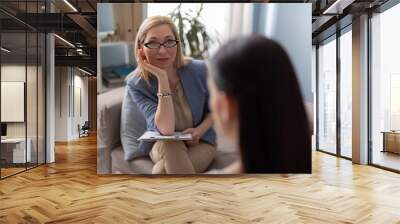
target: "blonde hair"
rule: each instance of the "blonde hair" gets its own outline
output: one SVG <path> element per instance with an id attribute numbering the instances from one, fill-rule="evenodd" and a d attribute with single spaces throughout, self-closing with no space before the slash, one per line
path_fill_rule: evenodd
<path id="1" fill-rule="evenodd" d="M 140 44 L 143 44 L 147 34 L 149 30 L 157 26 L 164 25 L 168 25 L 172 32 L 175 38 L 179 41 L 177 45 L 177 51 L 174 63 L 174 66 L 176 69 L 186 65 L 191 60 L 183 55 L 182 47 L 178 32 L 176 27 L 173 21 L 169 17 L 165 16 L 153 16 L 145 19 L 139 28 L 136 36 L 134 50 L 134 54 L 136 57 Z M 149 84 L 149 72 L 145 70 L 138 65 L 132 75 L 138 75 L 141 77 Z M 130 75 L 126 78 L 128 79 L 132 76 Z"/>

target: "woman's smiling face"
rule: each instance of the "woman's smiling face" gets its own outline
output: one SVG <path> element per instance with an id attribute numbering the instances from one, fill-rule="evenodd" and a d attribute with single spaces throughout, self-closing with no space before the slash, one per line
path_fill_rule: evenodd
<path id="1" fill-rule="evenodd" d="M 151 49 L 143 45 L 153 43 L 165 43 L 172 40 L 175 41 L 176 39 L 172 31 L 168 25 L 160 25 L 150 29 L 147 33 L 144 42 L 142 46 L 144 54 L 148 62 L 149 63 L 158 67 L 164 69 L 170 68 L 173 64 L 175 60 L 177 52 L 177 45 L 170 47 L 160 46 L 160 48 Z"/>

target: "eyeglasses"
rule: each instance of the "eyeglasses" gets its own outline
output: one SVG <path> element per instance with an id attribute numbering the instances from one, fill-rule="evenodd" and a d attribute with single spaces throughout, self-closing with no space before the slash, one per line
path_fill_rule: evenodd
<path id="1" fill-rule="evenodd" d="M 144 43 L 144 47 L 145 46 L 150 49 L 158 49 L 162 47 L 160 46 L 164 46 L 166 48 L 171 48 L 176 46 L 177 45 L 179 41 L 177 40 L 168 40 L 163 43 L 161 43 L 154 41 L 149 41 L 151 42 Z"/>

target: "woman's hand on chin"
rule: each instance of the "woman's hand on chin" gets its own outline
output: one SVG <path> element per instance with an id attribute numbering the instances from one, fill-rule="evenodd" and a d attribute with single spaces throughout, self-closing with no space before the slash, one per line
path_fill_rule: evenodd
<path id="1" fill-rule="evenodd" d="M 166 71 L 155 66 L 149 63 L 147 59 L 145 59 L 145 56 L 142 49 L 139 49 L 138 53 L 136 57 L 136 60 L 139 66 L 140 66 L 145 70 L 156 76 L 157 79 L 163 78 L 167 78 L 167 73 Z"/>

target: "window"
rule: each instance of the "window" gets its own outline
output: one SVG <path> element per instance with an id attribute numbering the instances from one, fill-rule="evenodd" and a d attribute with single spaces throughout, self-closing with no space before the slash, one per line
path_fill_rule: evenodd
<path id="1" fill-rule="evenodd" d="M 11 175 L 18 173 L 45 163 L 45 61 L 46 57 L 45 46 L 45 35 L 38 30 L 29 27 L 10 16 L 0 11 L 0 17 L 10 22 L 1 24 L 0 35 L 1 56 L 0 59 L 0 83 L 1 95 L 0 113 L 8 116 L 1 117 L 1 124 L 5 129 L 2 134 L 2 138 L 0 146 L 0 178 L 4 178 Z M 41 13 L 43 9 L 39 6 L 44 5 L 45 1 L 37 1 L 33 2 L 18 2 L 21 11 L 19 15 L 24 16 L 24 13 Z M 17 99 L 15 104 L 18 104 L 17 111 L 13 111 L 7 106 L 6 101 L 11 94 Z M 13 1 L 7 4 L 14 5 Z M 18 115 L 16 119 L 14 115 Z"/>
<path id="2" fill-rule="evenodd" d="M 336 76 L 336 36 L 333 36 L 319 46 L 318 51 L 318 96 L 318 140 L 317 138 L 318 144 L 317 149 L 332 153 L 336 153 L 336 125 L 336 81 L 337 83 Z"/>
<path id="3" fill-rule="evenodd" d="M 218 39 L 222 42 L 225 34 L 224 31 L 228 29 L 226 20 L 228 20 L 230 5 L 225 3 L 214 3 L 210 4 L 203 4 L 203 8 L 202 12 L 200 16 L 205 25 L 206 25 L 211 37 L 214 39 Z M 147 8 L 147 16 L 163 15 L 167 15 L 173 11 L 177 6 L 178 8 L 179 3 L 166 3 L 162 4 L 156 3 L 148 3 Z M 193 10 L 195 12 L 199 11 L 201 4 L 199 3 L 186 3 L 182 5 L 182 9 L 189 13 Z M 213 44 L 210 48 L 210 55 L 220 46 L 217 44 Z"/>
<path id="4" fill-rule="evenodd" d="M 374 14 L 371 20 L 371 82 L 371 109 L 370 113 L 372 125 L 371 126 L 372 153 L 371 155 L 373 164 L 397 170 L 400 170 L 400 155 L 396 153 L 396 149 L 400 149 L 400 133 L 391 133 L 391 131 L 400 131 L 400 66 L 398 53 L 400 52 L 400 32 L 398 32 L 398 21 L 400 21 L 400 5 L 397 5 L 379 14 Z M 393 146 L 393 149 L 388 147 L 389 145 Z"/>
<path id="5" fill-rule="evenodd" d="M 340 37 L 340 152 L 341 156 L 352 158 L 352 38 L 351 25 L 348 29 L 343 31 L 344 32 Z"/>

